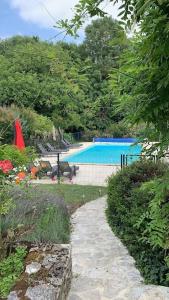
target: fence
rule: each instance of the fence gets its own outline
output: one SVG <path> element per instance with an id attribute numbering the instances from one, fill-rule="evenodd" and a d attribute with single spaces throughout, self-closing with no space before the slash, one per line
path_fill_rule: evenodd
<path id="1" fill-rule="evenodd" d="M 126 154 L 121 154 L 121 169 L 122 169 L 130 164 L 138 158 L 140 159 L 144 158 L 152 160 L 155 162 L 160 159 L 157 155 L 149 154 L 150 155 L 142 154 L 130 154 L 124 155 Z M 168 155 L 164 155 L 166 156 L 161 157 L 161 159 L 167 159 L 169 157 Z"/>
<path id="2" fill-rule="evenodd" d="M 135 154 L 122 154 L 119 158 L 119 162 L 117 165 L 113 164 L 99 163 L 101 164 L 93 163 L 82 163 L 78 162 L 72 163 L 74 162 L 68 163 L 67 161 L 67 157 L 70 153 L 58 153 L 57 155 L 48 157 L 44 157 L 43 159 L 50 162 L 52 169 L 56 171 L 54 180 L 56 183 L 84 185 L 103 186 L 107 186 L 107 180 L 111 175 L 116 174 L 119 170 L 124 168 L 133 162 L 139 159 L 150 159 L 155 162 L 160 159 L 157 155 Z M 67 162 L 67 167 L 65 163 L 65 172 L 63 172 L 63 164 L 62 166 L 63 161 Z M 165 157 L 161 158 L 161 160 L 168 159 L 169 157 L 167 154 Z M 73 173 L 74 166 L 79 167 Z M 48 178 L 45 179 L 49 184 L 51 179 Z"/>

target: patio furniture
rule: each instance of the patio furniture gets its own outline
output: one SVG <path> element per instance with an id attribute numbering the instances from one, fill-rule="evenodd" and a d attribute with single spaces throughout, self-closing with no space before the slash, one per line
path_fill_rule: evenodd
<path id="1" fill-rule="evenodd" d="M 68 162 L 66 162 L 60 161 L 59 164 L 59 168 L 58 170 L 58 165 L 54 166 L 52 170 L 51 177 L 52 178 L 59 175 L 61 178 L 61 176 L 65 176 L 69 178 L 71 180 L 73 176 L 77 176 L 76 175 L 77 170 L 79 170 L 79 167 L 74 165 L 72 166 L 70 166 Z"/>
<path id="2" fill-rule="evenodd" d="M 82 146 L 82 144 L 72 144 L 64 138 L 63 133 L 62 133 L 60 128 L 59 127 L 58 132 L 59 132 L 61 145 L 62 145 L 66 148 L 76 148 Z"/>
<path id="3" fill-rule="evenodd" d="M 49 151 L 54 152 L 58 152 L 56 151 L 61 152 L 67 152 L 68 150 L 68 148 L 64 149 L 58 149 L 56 148 L 48 142 L 47 144 L 46 142 L 47 148 L 48 146 Z"/>
<path id="4" fill-rule="evenodd" d="M 73 176 L 76 176 L 76 172 L 79 170 L 79 166 L 73 165 L 74 166 L 70 166 L 68 162 L 61 161 L 59 164 L 59 170 L 61 175 L 62 175 L 63 177 L 64 173 L 68 173 L 68 176 L 71 180 Z"/>
<path id="5" fill-rule="evenodd" d="M 78 143 L 79 144 L 72 144 L 64 138 L 63 139 L 65 143 L 66 143 L 68 147 L 73 148 L 79 147 L 83 145 Z"/>
<path id="6" fill-rule="evenodd" d="M 60 161 L 59 164 L 59 168 L 58 170 L 58 165 L 52 166 L 50 162 L 49 161 L 45 161 L 41 160 L 40 162 L 39 160 L 39 166 L 35 175 L 35 176 L 40 178 L 44 176 L 49 176 L 52 180 L 56 175 L 58 178 L 58 175 L 63 176 L 65 176 L 69 178 L 70 179 L 72 179 L 73 176 L 77 176 L 76 175 L 77 170 L 79 170 L 79 167 L 74 165 L 72 166 L 70 166 L 68 162 L 64 162 Z M 58 171 L 59 169 L 59 173 Z"/>
<path id="7" fill-rule="evenodd" d="M 61 139 L 61 144 L 66 148 L 77 148 L 83 145 L 81 144 L 73 144 L 69 143 L 66 139 L 62 138 L 64 139 Z"/>
<path id="8" fill-rule="evenodd" d="M 60 151 L 64 151 L 60 149 L 56 149 L 55 151 L 48 151 L 40 142 L 39 144 L 38 142 L 37 147 L 39 150 L 41 155 L 44 156 L 48 156 L 57 155 L 57 154 L 62 152 Z"/>

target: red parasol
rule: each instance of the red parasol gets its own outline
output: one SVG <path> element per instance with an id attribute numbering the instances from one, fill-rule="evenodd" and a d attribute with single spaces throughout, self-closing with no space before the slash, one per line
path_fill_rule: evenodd
<path id="1" fill-rule="evenodd" d="M 15 121 L 14 127 L 15 125 L 15 141 L 14 143 L 18 149 L 23 150 L 25 147 L 24 139 L 23 136 L 21 124 L 19 120 L 17 118 Z"/>

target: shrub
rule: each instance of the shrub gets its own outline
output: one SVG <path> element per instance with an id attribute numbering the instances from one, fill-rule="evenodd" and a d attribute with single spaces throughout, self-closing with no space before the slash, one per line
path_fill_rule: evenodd
<path id="1" fill-rule="evenodd" d="M 2 171 L 0 168 L 0 215 L 4 215 L 8 213 L 11 208 L 12 208 L 13 204 L 12 200 L 9 194 L 9 192 L 7 188 L 7 185 L 5 184 L 6 180 L 6 176 Z M 1 237 L 1 231 L 0 233 L 0 239 Z"/>
<path id="2" fill-rule="evenodd" d="M 17 247 L 15 253 L 11 254 L 6 258 L 2 261 L 0 263 L 0 297 L 6 298 L 8 295 L 11 289 L 22 272 L 24 268 L 24 259 L 27 253 L 26 249 L 23 247 Z"/>
<path id="3" fill-rule="evenodd" d="M 30 145 L 30 136 L 32 140 L 32 138 L 41 137 L 43 138 L 52 135 L 53 123 L 48 117 L 41 115 L 37 114 L 33 109 L 27 108 L 20 108 L 13 105 L 10 107 L 0 107 L 0 139 L 1 139 L 3 143 L 12 143 L 12 142 L 14 138 L 14 122 L 17 117 L 21 120 L 24 137 L 27 144 Z"/>
<path id="4" fill-rule="evenodd" d="M 117 123 L 112 123 L 106 131 L 105 134 L 110 137 L 110 136 L 116 138 L 129 137 L 133 135 L 131 131 L 127 125 L 121 122 Z"/>
<path id="5" fill-rule="evenodd" d="M 13 145 L 1 145 L 0 148 L 0 159 L 3 160 L 10 160 L 14 167 L 16 167 L 28 164 L 34 160 L 36 156 L 36 154 L 33 148 L 29 147 L 28 147 L 21 151 L 15 146 Z"/>
<path id="6" fill-rule="evenodd" d="M 69 241 L 70 228 L 69 223 L 69 217 L 67 208 L 63 199 L 62 198 L 39 187 L 32 186 L 28 187 L 15 186 L 10 189 L 10 195 L 13 200 L 14 206 L 12 210 L 5 217 L 1 219 L 1 230 L 3 235 L 9 229 L 16 231 L 20 226 L 23 228 L 23 232 L 22 237 L 19 237 L 19 239 L 32 241 L 35 242 L 47 242 L 64 243 Z M 29 227 L 29 233 L 26 232 Z"/>
<path id="7" fill-rule="evenodd" d="M 138 222 L 141 222 L 141 217 L 144 218 L 144 214 L 149 210 L 149 206 L 153 197 L 152 191 L 147 191 L 141 188 L 142 184 L 151 180 L 165 176 L 168 169 L 166 165 L 159 162 L 156 164 L 150 161 L 140 161 L 135 163 L 121 171 L 116 176 L 109 178 L 108 195 L 108 204 L 107 215 L 109 223 L 114 232 L 120 237 L 129 250 L 131 254 L 135 259 L 137 265 L 145 279 L 149 283 L 168 285 L 166 278 L 167 272 L 167 266 L 165 262 L 165 252 L 163 248 L 158 246 L 153 247 L 147 240 L 143 239 L 144 235 L 143 233 L 147 228 L 149 221 L 148 219 L 144 219 L 144 226 L 143 224 L 139 226 Z"/>
<path id="8" fill-rule="evenodd" d="M 82 135 L 81 139 L 84 141 L 89 142 L 93 141 L 93 138 L 96 137 L 102 137 L 102 133 L 98 130 L 85 130 L 83 134 Z"/>

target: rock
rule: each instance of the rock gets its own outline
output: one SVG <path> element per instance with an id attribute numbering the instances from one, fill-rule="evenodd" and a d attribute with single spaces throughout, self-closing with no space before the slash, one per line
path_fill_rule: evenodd
<path id="1" fill-rule="evenodd" d="M 49 254 L 45 256 L 42 263 L 42 266 L 46 268 L 46 269 L 50 269 L 53 264 L 57 262 L 58 256 L 57 255 Z"/>
<path id="2" fill-rule="evenodd" d="M 29 287 L 26 292 L 26 294 L 25 296 L 29 298 L 31 300 L 56 300 L 57 298 L 57 292 L 55 288 L 51 285 L 47 284 L 43 284 L 33 287 Z"/>
<path id="3" fill-rule="evenodd" d="M 29 274 L 30 275 L 38 272 L 41 268 L 41 264 L 36 262 L 32 262 L 32 263 L 26 266 L 26 268 L 25 272 Z"/>
<path id="4" fill-rule="evenodd" d="M 18 296 L 16 291 L 12 291 L 9 295 L 7 299 L 8 300 L 19 300 Z"/>
<path id="5" fill-rule="evenodd" d="M 69 245 L 46 244 L 48 245 L 38 244 L 38 247 L 35 243 L 35 245 L 31 245 L 32 247 L 28 254 L 27 261 L 32 262 L 27 264 L 24 276 L 24 284 L 17 282 L 17 286 L 23 290 L 17 290 L 10 293 L 8 300 L 19 300 L 23 299 L 36 300 L 63 300 L 67 299 L 67 296 L 70 289 L 72 274 L 71 249 Z M 31 274 L 35 274 L 37 276 L 31 276 Z M 36 261 L 35 257 L 39 259 Z"/>

